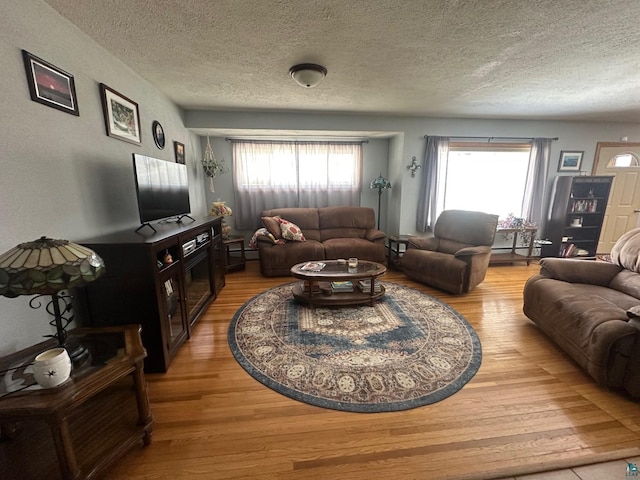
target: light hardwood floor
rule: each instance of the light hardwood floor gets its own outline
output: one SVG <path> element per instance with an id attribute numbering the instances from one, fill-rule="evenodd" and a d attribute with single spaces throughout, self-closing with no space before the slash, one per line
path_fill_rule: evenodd
<path id="1" fill-rule="evenodd" d="M 483 363 L 477 375 L 459 392 L 439 403 L 402 412 L 367 414 L 340 412 L 307 405 L 280 395 L 254 380 L 234 361 L 227 344 L 227 327 L 236 310 L 253 296 L 270 287 L 294 280 L 288 277 L 269 279 L 260 277 L 257 262 L 250 261 L 246 271 L 227 274 L 227 285 L 199 322 L 191 339 L 180 349 L 167 374 L 147 374 L 152 411 L 156 420 L 151 446 L 136 448 L 112 467 L 107 479 L 367 479 L 390 479 L 498 478 L 640 455 L 640 404 L 621 394 L 598 387 L 522 314 L 522 290 L 526 279 L 538 272 L 539 265 L 512 265 L 491 267 L 484 283 L 465 296 L 453 297 L 414 282 L 392 269 L 382 280 L 408 285 L 443 300 L 464 316 L 478 332 L 483 348 Z"/>

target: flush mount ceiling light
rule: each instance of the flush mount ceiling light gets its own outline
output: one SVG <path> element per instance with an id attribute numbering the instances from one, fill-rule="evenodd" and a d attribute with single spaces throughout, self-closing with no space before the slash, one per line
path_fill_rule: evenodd
<path id="1" fill-rule="evenodd" d="M 317 64 L 306 63 L 296 65 L 290 68 L 289 72 L 292 78 L 301 86 L 307 88 L 312 88 L 319 84 L 325 77 L 327 73 L 327 69 Z"/>

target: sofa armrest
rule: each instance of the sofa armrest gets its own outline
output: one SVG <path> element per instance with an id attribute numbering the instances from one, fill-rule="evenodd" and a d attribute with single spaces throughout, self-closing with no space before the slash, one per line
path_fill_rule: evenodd
<path id="1" fill-rule="evenodd" d="M 477 255 L 482 254 L 486 254 L 491 252 L 491 247 L 487 246 L 473 246 L 471 247 L 466 247 L 459 250 L 455 253 L 455 257 L 457 258 L 461 257 Z"/>
<path id="2" fill-rule="evenodd" d="M 382 231 L 377 229 L 368 229 L 365 233 L 365 239 L 371 241 L 375 241 L 377 240 L 386 238 L 386 234 Z"/>
<path id="3" fill-rule="evenodd" d="M 545 258 L 539 261 L 541 266 L 540 274 L 546 277 L 572 283 L 577 283 L 590 284 L 602 286 L 608 286 L 613 279 L 619 272 L 623 270 L 620 266 L 607 262 L 603 262 L 560 258 Z"/>
<path id="4" fill-rule="evenodd" d="M 427 237 L 409 236 L 407 248 L 414 248 L 424 250 L 437 251 L 439 240 L 435 237 Z"/>
<path id="5" fill-rule="evenodd" d="M 259 245 L 280 245 L 286 243 L 284 239 L 278 239 L 274 241 L 274 240 L 267 236 L 258 236 L 256 239 L 256 244 Z"/>

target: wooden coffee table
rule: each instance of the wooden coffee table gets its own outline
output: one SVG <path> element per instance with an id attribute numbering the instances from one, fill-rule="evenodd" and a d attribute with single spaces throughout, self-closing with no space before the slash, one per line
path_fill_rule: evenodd
<path id="1" fill-rule="evenodd" d="M 384 286 L 380 285 L 379 291 L 371 287 L 369 292 L 362 292 L 358 285 L 358 280 L 369 280 L 371 285 L 380 284 L 375 280 L 386 273 L 386 267 L 382 264 L 364 260 L 359 261 L 356 271 L 350 272 L 347 264 L 340 263 L 336 260 L 323 260 L 318 262 L 326 264 L 320 271 L 309 271 L 302 268 L 310 262 L 306 262 L 294 265 L 290 270 L 293 277 L 303 280 L 293 285 L 292 292 L 295 299 L 313 306 L 339 306 L 369 304 L 373 305 L 374 301 L 382 297 L 385 292 Z M 340 292 L 332 291 L 331 282 L 349 281 L 353 283 L 353 292 Z"/>

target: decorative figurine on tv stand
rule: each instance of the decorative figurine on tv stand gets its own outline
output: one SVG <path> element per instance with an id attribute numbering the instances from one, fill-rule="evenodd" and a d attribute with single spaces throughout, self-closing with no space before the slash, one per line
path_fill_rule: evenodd
<path id="1" fill-rule="evenodd" d="M 232 215 L 232 211 L 230 207 L 227 206 L 225 202 L 219 199 L 213 203 L 209 211 L 209 216 L 222 216 L 221 229 L 222 239 L 228 239 L 231 228 L 225 221 L 225 217 Z"/>

